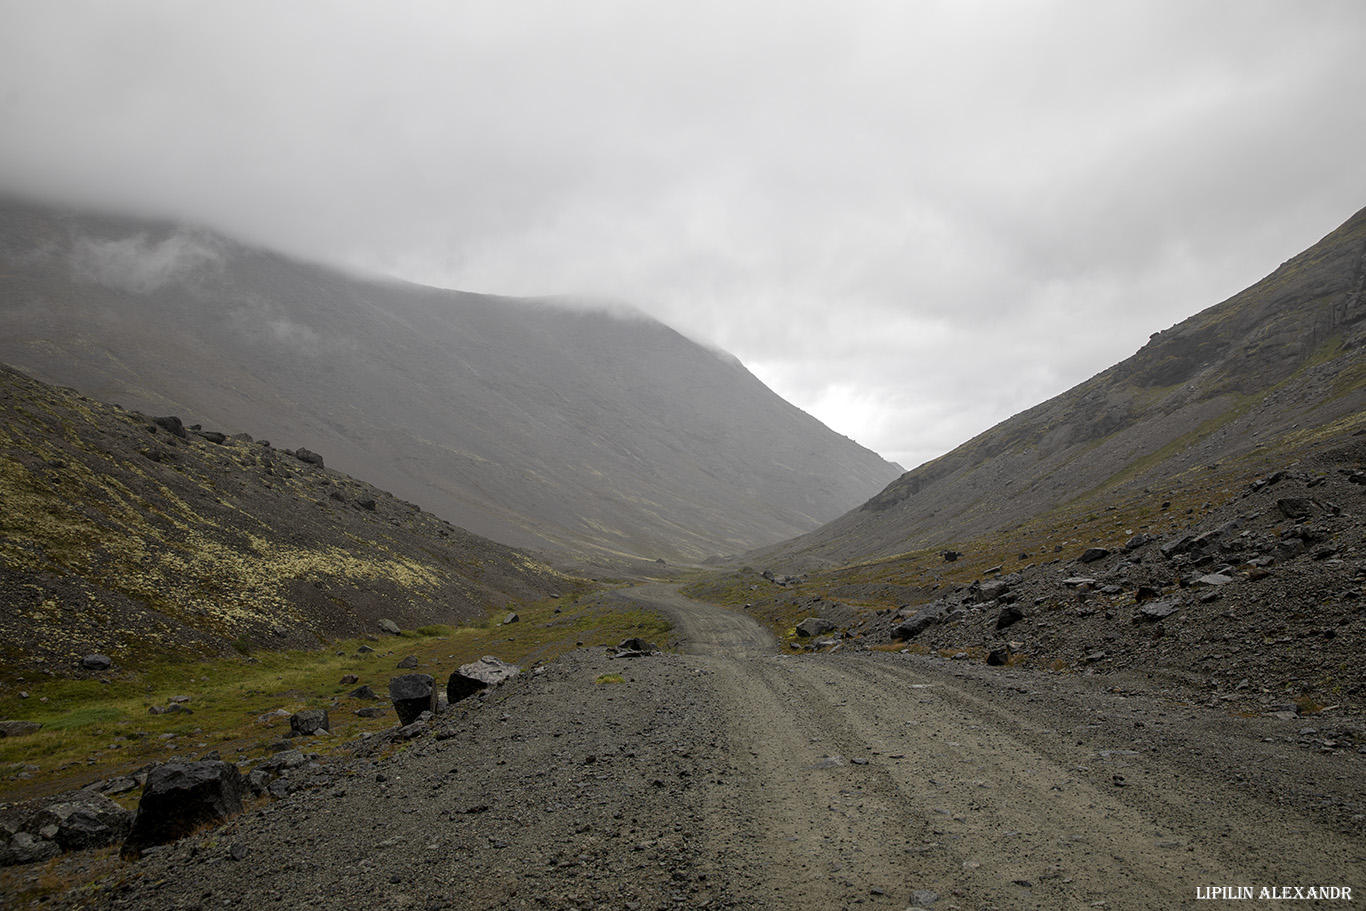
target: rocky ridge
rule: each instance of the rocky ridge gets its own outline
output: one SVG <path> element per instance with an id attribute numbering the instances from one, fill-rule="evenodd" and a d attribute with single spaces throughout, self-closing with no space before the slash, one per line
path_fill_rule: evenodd
<path id="1" fill-rule="evenodd" d="M 1366 420 L 1366 210 L 1362 210 L 1311 248 L 1288 260 L 1261 282 L 1171 328 L 1156 333 L 1137 354 L 1052 399 L 1012 417 L 948 453 L 905 474 L 862 505 L 816 531 L 745 556 L 752 563 L 813 570 L 947 545 L 1013 528 L 1062 509 L 1101 509 L 1149 489 L 1165 489 L 1194 473 L 1215 475 L 1225 484 L 1274 470 L 1350 440 Z"/>
<path id="2" fill-rule="evenodd" d="M 1067 673 L 1158 677 L 1183 688 L 1187 698 L 1241 712 L 1316 715 L 1331 709 L 1366 707 L 1366 670 L 1357 653 L 1366 636 L 1366 450 L 1356 442 L 1254 480 L 1223 504 L 1174 511 L 1157 493 L 1149 517 L 1140 524 L 1112 527 L 1111 537 L 1078 541 L 1043 537 L 1013 558 L 988 566 L 968 546 L 912 561 L 894 561 L 824 574 L 750 576 L 751 613 L 776 610 L 829 620 L 792 640 L 806 649 L 904 648 L 962 660 L 1036 667 Z M 1351 730 L 1329 739 L 1335 748 L 1366 748 L 1366 732 Z M 964 581 L 941 581 L 957 564 L 975 561 L 985 569 Z M 877 566 L 884 582 L 860 581 Z"/>

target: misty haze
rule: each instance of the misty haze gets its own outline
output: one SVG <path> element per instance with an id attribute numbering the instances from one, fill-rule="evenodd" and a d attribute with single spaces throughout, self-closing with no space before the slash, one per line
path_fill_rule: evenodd
<path id="1" fill-rule="evenodd" d="M 0 3 L 0 784 L 0 890 L 5 908 L 718 909 L 1194 908 L 1213 899 L 1302 900 L 1342 908 L 1365 893 L 1366 583 L 1366 122 L 1351 113 L 1366 84 L 1360 53 L 1366 8 L 1350 2 L 839 4 L 459 5 Z"/>

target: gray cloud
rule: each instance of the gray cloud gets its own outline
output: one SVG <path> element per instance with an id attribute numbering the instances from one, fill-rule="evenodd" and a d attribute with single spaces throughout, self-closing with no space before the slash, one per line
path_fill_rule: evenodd
<path id="1" fill-rule="evenodd" d="M 79 2 L 0 2 L 0 187 L 190 218 L 315 258 L 468 290 L 623 300 L 739 357 L 777 391 L 840 430 L 910 467 L 1134 352 L 1150 335 L 1248 285 L 1366 205 L 1366 121 L 1356 113 L 1366 82 L 1358 45 L 1366 26 L 1366 6 L 1352 0 L 1291 4 L 1261 0 L 892 3 L 578 3 L 456 4 Z"/>

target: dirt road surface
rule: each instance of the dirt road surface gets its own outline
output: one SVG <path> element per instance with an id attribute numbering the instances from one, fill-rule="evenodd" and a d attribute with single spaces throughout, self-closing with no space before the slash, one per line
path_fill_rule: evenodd
<path id="1" fill-rule="evenodd" d="M 741 614 L 687 600 L 670 586 L 648 585 L 619 596 L 670 615 L 682 642 L 679 653 L 613 660 L 600 650 L 580 650 L 440 715 L 426 734 L 398 747 L 359 749 L 351 760 L 317 764 L 292 780 L 298 792 L 140 862 L 123 880 L 81 898 L 90 905 L 139 908 L 582 909 L 740 908 L 745 909 L 1170 909 L 1220 906 L 1197 897 L 1210 887 L 1348 887 L 1355 902 L 1366 901 L 1366 755 L 1308 751 L 1296 736 L 1308 719 L 1241 718 L 1183 704 L 1145 681 L 1029 672 L 875 651 L 780 657 L 771 635 Z M 1345 901 L 1310 901 L 1298 907 L 1353 907 Z M 1257 898 L 1235 907 L 1269 907 Z"/>

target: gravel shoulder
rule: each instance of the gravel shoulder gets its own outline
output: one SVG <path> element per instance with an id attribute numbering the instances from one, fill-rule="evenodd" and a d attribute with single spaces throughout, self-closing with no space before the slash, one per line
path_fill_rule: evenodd
<path id="1" fill-rule="evenodd" d="M 662 908 L 822 909 L 862 907 L 1163 909 L 1197 907 L 1197 888 L 1212 886 L 1346 886 L 1366 896 L 1365 756 L 1355 752 L 1308 752 L 1297 743 L 1299 722 L 1237 717 L 1181 703 L 1149 681 L 1049 674 L 882 652 L 781 657 L 768 633 L 741 614 L 686 600 L 672 587 L 655 585 L 620 594 L 671 615 L 681 642 L 679 653 L 615 660 L 599 649 L 580 649 L 441 715 L 424 734 L 395 748 L 360 744 L 352 756 L 301 771 L 297 792 L 128 867 L 96 889 L 64 898 L 66 905 L 122 908 L 311 907 L 371 909 Z"/>

